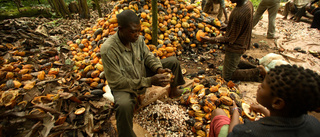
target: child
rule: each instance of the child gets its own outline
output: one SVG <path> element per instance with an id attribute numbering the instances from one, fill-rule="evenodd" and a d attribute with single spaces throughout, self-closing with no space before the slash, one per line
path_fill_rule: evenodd
<path id="1" fill-rule="evenodd" d="M 252 69 L 238 69 L 237 65 L 238 66 L 240 62 L 241 57 L 245 52 L 245 51 L 249 49 L 251 41 L 252 28 L 253 10 L 253 6 L 250 0 L 231 0 L 232 3 L 236 3 L 236 7 L 233 10 L 230 15 L 229 21 L 226 29 L 226 33 L 224 36 L 214 37 L 202 37 L 202 42 L 219 43 L 225 43 L 225 55 L 222 74 L 222 77 L 227 81 L 231 80 L 236 81 L 256 81 L 259 77 L 259 73 L 263 78 L 264 74 L 264 68 L 260 66 Z"/>
<path id="2" fill-rule="evenodd" d="M 308 69 L 305 69 L 301 67 L 286 65 L 281 65 L 269 71 L 264 80 L 257 90 L 257 102 L 263 106 L 257 105 L 251 105 L 251 109 L 257 112 L 263 113 L 266 117 L 260 119 L 260 120 L 252 122 L 246 122 L 243 124 L 239 124 L 238 116 L 240 115 L 235 104 L 230 108 L 233 110 L 228 132 L 229 132 L 228 137 L 239 136 L 251 137 L 249 136 L 263 137 L 320 137 L 320 122 L 315 118 L 307 114 L 308 111 L 315 111 L 320 105 L 320 75 Z M 210 130 L 214 130 L 210 136 L 224 134 L 219 132 L 226 132 L 225 128 L 229 123 L 224 117 L 225 113 L 218 109 L 212 112 L 213 118 Z M 219 130 L 219 125 L 222 130 Z"/>

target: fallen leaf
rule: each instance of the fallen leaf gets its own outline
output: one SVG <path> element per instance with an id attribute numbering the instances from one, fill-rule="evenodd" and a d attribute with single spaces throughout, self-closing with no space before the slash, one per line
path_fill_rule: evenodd
<path id="1" fill-rule="evenodd" d="M 47 115 L 43 120 L 43 125 L 44 127 L 42 131 L 41 130 L 41 134 L 43 137 L 47 137 L 51 130 L 54 126 L 55 120 L 54 121 L 54 117 L 55 116 L 51 115 L 52 114 L 48 112 Z"/>

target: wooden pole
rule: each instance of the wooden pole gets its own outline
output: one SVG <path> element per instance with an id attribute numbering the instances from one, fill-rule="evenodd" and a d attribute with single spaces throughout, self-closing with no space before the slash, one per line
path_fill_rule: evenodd
<path id="1" fill-rule="evenodd" d="M 100 19 L 102 16 L 101 8 L 100 7 L 99 0 L 95 0 L 95 1 L 98 11 Z"/>
<path id="2" fill-rule="evenodd" d="M 48 0 L 49 3 L 52 3 L 50 4 L 55 11 L 58 15 L 63 17 L 64 18 L 65 18 L 64 14 L 61 13 L 59 9 L 59 4 L 57 2 L 59 1 L 53 0 Z"/>
<path id="3" fill-rule="evenodd" d="M 67 7 L 66 2 L 65 4 L 64 0 L 60 0 L 59 4 L 60 4 L 61 11 L 65 14 L 68 14 L 68 17 L 71 18 L 71 14 L 68 8 Z"/>
<path id="4" fill-rule="evenodd" d="M 157 5 L 157 0 L 152 0 L 152 44 L 156 46 L 158 45 L 157 39 L 158 35 L 158 25 L 157 10 L 158 12 Z"/>
<path id="5" fill-rule="evenodd" d="M 90 19 L 90 15 L 89 10 L 87 3 L 87 0 L 78 0 L 79 6 L 79 12 L 80 18 Z"/>

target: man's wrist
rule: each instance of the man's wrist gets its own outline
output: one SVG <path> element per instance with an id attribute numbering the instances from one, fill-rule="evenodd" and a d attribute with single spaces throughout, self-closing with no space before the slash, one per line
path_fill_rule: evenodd
<path id="1" fill-rule="evenodd" d="M 232 108 L 230 112 L 232 113 L 230 114 L 234 114 L 235 110 L 236 111 L 240 114 L 240 111 L 239 107 L 234 107 L 236 108 Z"/>
<path id="2" fill-rule="evenodd" d="M 156 73 L 159 74 L 160 73 L 159 70 L 163 68 L 161 67 L 160 67 L 156 69 Z"/>

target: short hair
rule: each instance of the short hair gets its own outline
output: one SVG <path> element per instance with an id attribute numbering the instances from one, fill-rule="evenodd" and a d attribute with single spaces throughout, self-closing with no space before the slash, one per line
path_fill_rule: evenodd
<path id="1" fill-rule="evenodd" d="M 282 65 L 274 68 L 269 71 L 266 77 L 266 81 L 270 87 L 272 91 L 272 95 L 282 98 L 285 102 L 285 104 L 289 111 L 290 116 L 299 116 L 308 112 L 309 111 L 313 111 L 320 107 L 320 75 L 315 72 L 309 69 L 304 69 L 303 67 L 299 67 L 295 65 L 291 66 L 292 65 Z"/>
<path id="2" fill-rule="evenodd" d="M 118 24 L 119 26 L 124 28 L 129 27 L 130 24 L 132 23 L 136 24 L 140 24 L 140 19 L 136 14 L 134 11 L 130 10 L 125 10 L 120 13 L 116 15 L 118 22 Z"/>

